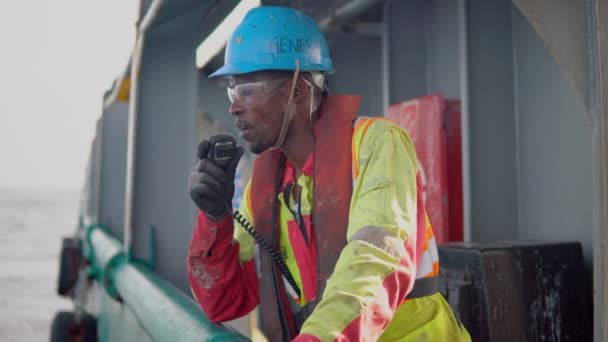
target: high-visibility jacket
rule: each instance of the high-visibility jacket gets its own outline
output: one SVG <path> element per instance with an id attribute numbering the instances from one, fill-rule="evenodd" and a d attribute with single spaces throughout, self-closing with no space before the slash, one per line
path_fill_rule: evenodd
<path id="1" fill-rule="evenodd" d="M 352 134 L 352 192 L 347 226 L 344 230 L 344 246 L 322 293 L 318 293 L 318 273 L 317 246 L 322 243 L 323 232 L 315 232 L 316 227 L 312 224 L 315 159 L 313 152 L 306 162 L 299 177 L 294 178 L 294 168 L 287 160 L 277 196 L 279 203 L 279 244 L 288 268 L 301 292 L 299 298 L 291 292 L 292 312 L 314 300 L 319 302 L 298 331 L 297 341 L 325 341 L 342 340 L 365 341 L 406 341 L 410 340 L 449 341 L 469 340 L 468 334 L 456 320 L 447 303 L 439 293 L 420 298 L 406 299 L 417 279 L 435 277 L 439 270 L 437 248 L 431 225 L 421 203 L 415 149 L 407 134 L 392 122 L 382 119 L 360 118 L 355 122 Z M 270 276 L 258 272 L 259 251 L 252 237 L 228 218 L 214 223 L 200 212 L 188 255 L 188 274 L 193 293 L 208 317 L 216 323 L 242 317 L 260 304 L 260 277 Z M 251 180 L 245 190 L 240 212 L 246 220 L 256 226 L 253 202 L 262 200 L 251 193 Z M 297 207 L 293 192 L 285 196 L 283 189 L 294 184 L 302 187 Z M 340 149 L 340 146 L 319 146 L 328 149 Z M 279 322 L 265 322 L 267 327 Z M 262 298 L 270 302 L 276 298 Z"/>

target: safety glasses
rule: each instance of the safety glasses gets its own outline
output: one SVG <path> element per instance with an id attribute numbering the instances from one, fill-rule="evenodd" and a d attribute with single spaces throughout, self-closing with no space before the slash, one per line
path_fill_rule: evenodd
<path id="1" fill-rule="evenodd" d="M 231 103 L 234 103 L 237 99 L 241 104 L 246 105 L 254 103 L 278 88 L 291 78 L 281 78 L 272 80 L 244 83 L 228 86 L 227 91 L 228 97 Z"/>

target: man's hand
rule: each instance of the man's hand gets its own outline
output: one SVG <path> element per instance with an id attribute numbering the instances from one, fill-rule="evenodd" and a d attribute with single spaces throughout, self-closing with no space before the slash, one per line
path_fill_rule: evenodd
<path id="1" fill-rule="evenodd" d="M 190 196 L 199 209 L 207 215 L 211 220 L 218 221 L 226 216 L 228 209 L 226 206 L 231 204 L 234 193 L 234 181 L 236 168 L 241 157 L 244 151 L 242 147 L 237 147 L 234 158 L 223 168 L 213 163 L 208 157 L 208 153 L 211 146 L 209 140 L 203 140 L 198 147 L 197 155 L 200 160 L 194 166 L 190 174 L 189 192 Z"/>

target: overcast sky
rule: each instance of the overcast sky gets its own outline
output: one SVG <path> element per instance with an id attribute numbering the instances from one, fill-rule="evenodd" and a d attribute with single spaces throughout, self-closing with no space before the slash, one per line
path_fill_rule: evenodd
<path id="1" fill-rule="evenodd" d="M 136 16 L 139 0 L 112 0 L 94 1 L 72 0 L 47 1 L 37 0 L 0 0 L 0 187 L 81 187 L 84 177 L 85 167 L 96 120 L 100 116 L 103 94 L 126 65 L 134 42 Z"/>

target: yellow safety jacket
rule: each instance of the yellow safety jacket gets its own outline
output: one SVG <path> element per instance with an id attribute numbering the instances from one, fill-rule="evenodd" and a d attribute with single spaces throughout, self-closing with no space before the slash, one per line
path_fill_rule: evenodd
<path id="1" fill-rule="evenodd" d="M 250 312 L 256 305 L 279 301 L 289 317 L 262 317 L 261 329 L 271 341 L 284 339 L 286 329 L 292 329 L 279 320 L 293 320 L 314 301 L 314 310 L 305 313 L 305 320 L 295 327 L 298 341 L 467 341 L 471 338 L 454 316 L 444 298 L 438 293 L 414 299 L 407 298 L 418 281 L 436 277 L 439 271 L 437 248 L 432 228 L 422 204 L 417 173 L 417 159 L 413 143 L 401 128 L 386 119 L 360 117 L 354 122 L 350 149 L 352 192 L 348 209 L 347 227 L 343 230 L 343 243 L 324 285 L 319 280 L 324 260 L 317 258 L 317 252 L 324 247 L 324 235 L 313 222 L 315 203 L 314 193 L 315 159 L 312 153 L 296 180 L 293 166 L 286 160 L 281 181 L 275 194 L 278 205 L 278 238 L 274 245 L 279 248 L 300 292 L 299 296 L 283 281 L 278 295 L 269 298 L 263 290 L 268 271 L 263 272 L 259 260 L 265 252 L 258 249 L 253 238 L 241 228 L 234 229 L 231 221 L 211 222 L 201 214 L 189 254 L 188 270 L 193 293 L 210 318 L 215 321 L 232 319 Z M 255 221 L 256 201 L 264 201 L 253 192 L 251 180 L 245 190 L 240 214 L 255 227 L 264 223 Z M 233 242 L 227 243 L 229 237 L 216 234 L 223 229 L 233 232 Z M 301 187 L 300 199 L 294 198 L 293 184 Z M 319 146 L 323 148 L 340 150 L 341 146 Z M 229 260 L 238 256 L 238 264 Z M 214 253 L 221 248 L 223 253 Z"/>

